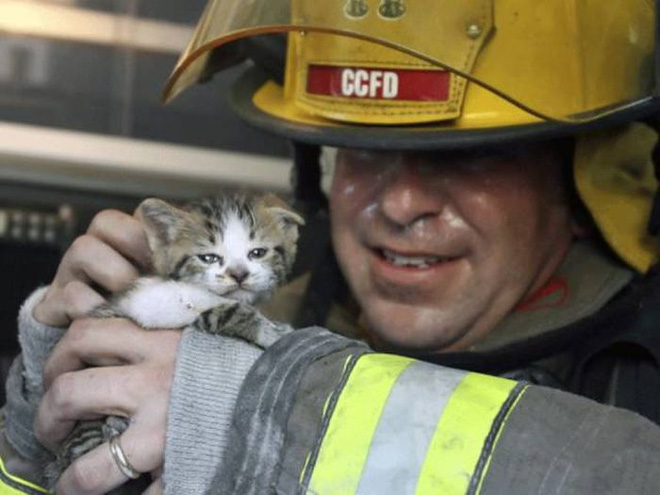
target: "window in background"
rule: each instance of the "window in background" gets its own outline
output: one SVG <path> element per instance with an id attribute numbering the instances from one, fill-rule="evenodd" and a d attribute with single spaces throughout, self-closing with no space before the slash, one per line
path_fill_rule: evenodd
<path id="1" fill-rule="evenodd" d="M 4 275 L 0 281 L 0 329 L 0 382 L 16 351 L 15 323 L 19 305 L 34 288 L 51 280 L 62 252 L 74 236 L 83 232 L 94 214 L 105 207 L 131 211 L 146 194 L 181 199 L 232 185 L 287 191 L 288 185 L 288 146 L 284 141 L 252 129 L 235 117 L 226 100 L 227 90 L 237 73 L 236 69 L 215 77 L 211 84 L 194 88 L 166 107 L 160 104 L 160 93 L 207 0 L 0 0 L 0 270 Z"/>
<path id="2" fill-rule="evenodd" d="M 159 100 L 164 84 L 205 4 L 205 0 L 0 0 L 0 57 L 0 121 L 6 121 L 228 150 L 286 156 L 289 149 L 284 142 L 253 130 L 234 116 L 226 100 L 227 89 L 236 75 L 235 70 L 216 76 L 212 83 L 192 89 L 165 108 Z M 145 41 L 140 35 L 148 29 L 156 33 Z"/>

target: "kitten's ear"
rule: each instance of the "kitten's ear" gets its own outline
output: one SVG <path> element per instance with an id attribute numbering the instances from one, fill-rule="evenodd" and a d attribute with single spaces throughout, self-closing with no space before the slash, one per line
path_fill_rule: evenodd
<path id="1" fill-rule="evenodd" d="M 186 213 L 180 209 L 162 200 L 155 198 L 150 198 L 143 201 L 138 207 L 136 211 L 136 215 L 144 225 L 150 249 L 154 252 L 171 243 L 176 239 L 177 234 L 185 220 Z"/>
<path id="2" fill-rule="evenodd" d="M 290 207 L 284 200 L 273 194 L 267 194 L 262 199 L 263 203 L 270 212 L 274 214 L 282 226 L 286 229 L 293 227 L 297 227 L 305 225 L 305 221 L 302 216 Z"/>

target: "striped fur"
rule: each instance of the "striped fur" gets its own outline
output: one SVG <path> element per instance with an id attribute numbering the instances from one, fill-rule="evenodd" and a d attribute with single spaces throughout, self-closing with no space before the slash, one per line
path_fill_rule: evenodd
<path id="1" fill-rule="evenodd" d="M 91 316 L 103 318 L 126 317 L 146 327 L 150 325 L 126 309 L 133 306 L 130 299 L 138 301 L 136 294 L 148 286 L 172 287 L 177 285 L 169 281 L 204 289 L 217 298 L 218 304 L 198 314 L 192 324 L 199 331 L 240 337 L 265 349 L 291 329 L 286 325 L 272 322 L 259 313 L 252 305 L 268 297 L 276 287 L 284 282 L 295 259 L 299 227 L 305 222 L 281 200 L 271 195 L 230 194 L 200 200 L 179 208 L 158 199 L 146 199 L 138 209 L 152 253 L 153 275 L 138 280 L 132 288 L 115 295 L 109 302 L 92 311 Z M 128 419 L 110 416 L 104 420 L 81 421 L 62 445 L 56 460 L 45 469 L 49 482 L 52 487 L 63 471 L 78 457 L 107 441 L 112 435 L 121 434 L 128 426 Z M 112 491 L 113 495 L 140 493 L 143 488 L 138 479 Z M 197 303 L 191 300 L 187 308 Z"/>

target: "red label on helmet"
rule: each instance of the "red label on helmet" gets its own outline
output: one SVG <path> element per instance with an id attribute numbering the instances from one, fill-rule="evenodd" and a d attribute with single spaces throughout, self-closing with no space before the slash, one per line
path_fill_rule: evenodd
<path id="1" fill-rule="evenodd" d="M 384 100 L 429 101 L 445 101 L 449 100 L 450 73 L 446 71 L 434 70 L 420 70 L 382 69 L 317 65 L 310 65 L 308 72 L 307 91 L 310 94 L 338 97 Z"/>

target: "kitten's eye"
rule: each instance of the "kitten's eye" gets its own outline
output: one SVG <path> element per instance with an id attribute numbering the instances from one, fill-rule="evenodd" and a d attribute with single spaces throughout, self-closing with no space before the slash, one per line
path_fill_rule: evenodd
<path id="1" fill-rule="evenodd" d="M 204 263 L 209 264 L 210 264 L 218 262 L 222 265 L 223 260 L 221 256 L 214 254 L 200 254 L 196 256 Z"/>
<path id="2" fill-rule="evenodd" d="M 248 258 L 251 260 L 258 259 L 262 258 L 267 254 L 268 250 L 267 248 L 256 248 L 251 250 L 248 254 Z"/>

